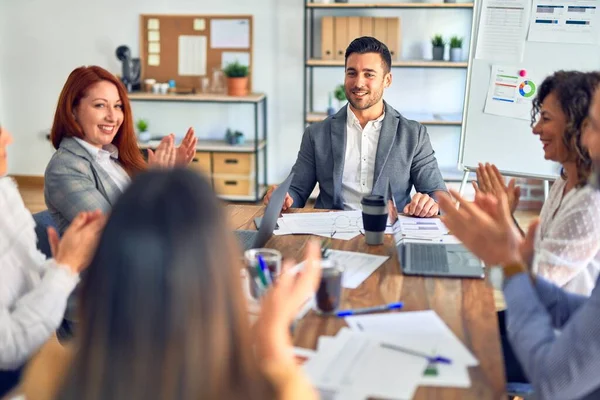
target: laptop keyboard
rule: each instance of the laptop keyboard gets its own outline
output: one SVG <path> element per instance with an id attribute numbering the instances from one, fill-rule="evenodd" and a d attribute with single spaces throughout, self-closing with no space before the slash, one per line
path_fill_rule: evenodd
<path id="1" fill-rule="evenodd" d="M 254 246 L 254 242 L 258 233 L 257 231 L 243 230 L 236 230 L 235 233 L 240 245 L 244 251 L 250 249 Z"/>
<path id="2" fill-rule="evenodd" d="M 446 250 L 445 246 L 437 244 L 419 244 L 415 245 L 411 245 L 410 251 L 411 259 L 411 270 L 416 271 L 431 273 L 442 272 L 449 272 L 449 268 Z"/>

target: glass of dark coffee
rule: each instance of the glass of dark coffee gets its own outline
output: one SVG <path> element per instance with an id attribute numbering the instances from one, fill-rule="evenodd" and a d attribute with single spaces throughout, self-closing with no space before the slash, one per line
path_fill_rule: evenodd
<path id="1" fill-rule="evenodd" d="M 321 262 L 322 273 L 320 283 L 315 296 L 315 309 L 317 313 L 326 315 L 334 313 L 340 306 L 342 298 L 342 287 L 343 269 L 334 259 L 323 259 Z"/>

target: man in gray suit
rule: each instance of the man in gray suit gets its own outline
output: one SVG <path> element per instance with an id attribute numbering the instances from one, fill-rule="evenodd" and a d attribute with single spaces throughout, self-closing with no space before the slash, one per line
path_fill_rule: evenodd
<path id="1" fill-rule="evenodd" d="M 345 92 L 349 103 L 336 114 L 307 128 L 303 137 L 297 160 L 292 170 L 295 174 L 283 208 L 303 207 L 318 182 L 320 191 L 315 207 L 330 209 L 359 209 L 362 196 L 372 193 L 386 195 L 389 181 L 397 208 L 407 214 L 422 217 L 430 217 L 438 214 L 437 196 L 446 195 L 446 187 L 438 167 L 427 131 L 420 123 L 406 119 L 382 99 L 384 91 L 392 82 L 390 53 L 386 45 L 371 37 L 361 37 L 353 41 L 348 47 L 345 54 Z M 269 202 L 273 187 L 265 195 L 265 203 Z M 413 185 L 417 193 L 411 200 L 410 193 Z"/>

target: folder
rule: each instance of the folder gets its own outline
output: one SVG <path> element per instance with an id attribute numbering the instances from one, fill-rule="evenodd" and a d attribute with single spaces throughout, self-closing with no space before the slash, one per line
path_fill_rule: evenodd
<path id="1" fill-rule="evenodd" d="M 348 34 L 348 17 L 335 17 L 334 23 L 335 29 L 334 28 L 335 33 L 334 37 L 335 49 L 334 60 L 345 60 L 345 52 L 347 47 L 349 43 L 347 42 Z"/>
<path id="2" fill-rule="evenodd" d="M 373 31 L 373 36 L 380 41 L 387 45 L 387 18 L 377 17 L 374 18 Z"/>
<path id="3" fill-rule="evenodd" d="M 334 21 L 332 16 L 323 16 L 321 23 L 321 58 L 324 60 L 333 60 L 334 56 Z"/>
<path id="4" fill-rule="evenodd" d="M 360 17 L 348 17 L 348 36 L 347 41 L 348 45 L 355 39 L 359 37 L 360 37 L 361 25 L 361 21 Z"/>
<path id="5" fill-rule="evenodd" d="M 373 36 L 373 17 L 361 17 L 361 30 L 360 35 L 363 36 Z"/>
<path id="6" fill-rule="evenodd" d="M 400 47 L 401 39 L 401 32 L 400 30 L 401 22 L 400 18 L 396 17 L 388 17 L 387 20 L 387 46 L 390 51 L 392 60 L 399 60 L 401 56 L 401 45 Z"/>

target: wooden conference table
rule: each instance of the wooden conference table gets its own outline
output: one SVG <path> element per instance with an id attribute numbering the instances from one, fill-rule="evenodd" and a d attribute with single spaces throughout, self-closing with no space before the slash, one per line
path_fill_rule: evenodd
<path id="1" fill-rule="evenodd" d="M 504 371 L 492 288 L 482 280 L 410 277 L 401 274 L 392 235 L 387 235 L 383 246 L 367 246 L 362 235 L 349 241 L 333 240 L 330 248 L 389 256 L 390 258 L 356 289 L 344 289 L 342 308 L 354 308 L 372 306 L 395 301 L 404 301 L 404 311 L 434 310 L 456 335 L 471 351 L 479 361 L 479 365 L 469 369 L 472 386 L 468 389 L 450 388 L 419 387 L 414 399 L 475 400 L 506 398 Z M 335 335 L 339 329 L 346 325 L 342 318 L 322 317 L 311 311 L 298 324 L 294 333 L 294 345 L 314 349 L 320 335 Z M 267 246 L 281 251 L 284 258 L 292 258 L 298 261 L 303 259 L 304 244 L 311 237 L 307 235 L 272 236 Z M 263 215 L 264 206 L 228 205 L 227 210 L 233 229 L 255 229 L 254 218 Z M 290 212 L 313 212 L 317 210 L 294 209 Z"/>

